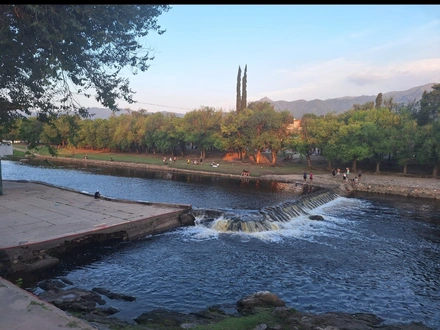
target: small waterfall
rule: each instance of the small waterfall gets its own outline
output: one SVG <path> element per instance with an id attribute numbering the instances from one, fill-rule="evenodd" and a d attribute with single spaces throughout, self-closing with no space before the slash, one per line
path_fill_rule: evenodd
<path id="1" fill-rule="evenodd" d="M 317 191 L 300 196 L 296 199 L 283 202 L 273 206 L 265 207 L 257 211 L 245 210 L 221 210 L 199 209 L 193 209 L 192 213 L 196 219 L 196 225 L 201 225 L 215 230 L 221 232 L 257 232 L 279 230 L 279 222 L 287 222 L 298 216 L 307 215 L 312 210 L 334 200 L 340 196 L 332 190 L 326 189 L 322 189 Z"/>

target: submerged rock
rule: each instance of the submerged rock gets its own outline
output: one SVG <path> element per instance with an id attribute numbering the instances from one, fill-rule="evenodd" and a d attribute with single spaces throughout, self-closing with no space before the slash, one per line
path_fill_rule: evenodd
<path id="1" fill-rule="evenodd" d="M 311 215 L 310 214 L 309 219 L 314 220 L 324 220 L 324 217 L 320 215 Z"/>

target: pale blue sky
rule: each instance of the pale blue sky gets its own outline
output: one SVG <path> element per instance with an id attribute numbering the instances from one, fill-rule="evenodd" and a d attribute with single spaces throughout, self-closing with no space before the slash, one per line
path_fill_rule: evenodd
<path id="1" fill-rule="evenodd" d="M 440 83 L 440 6 L 436 5 L 173 5 L 171 9 L 159 17 L 159 24 L 167 30 L 163 35 L 151 34 L 146 40 L 155 57 L 148 71 L 136 76 L 129 76 L 138 103 L 130 105 L 121 101 L 118 106 L 135 110 L 185 112 L 205 106 L 210 106 L 228 111 L 235 109 L 236 87 L 238 67 L 247 65 L 247 87 L 248 101 L 256 101 L 266 96 L 275 101 L 280 100 L 289 101 L 337 98 L 347 96 L 371 95 L 402 90 L 429 83 Z M 93 101 L 84 101 L 82 105 L 90 107 L 103 107 Z"/>

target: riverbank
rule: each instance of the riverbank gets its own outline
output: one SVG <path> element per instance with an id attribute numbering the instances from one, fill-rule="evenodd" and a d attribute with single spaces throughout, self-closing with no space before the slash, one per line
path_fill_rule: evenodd
<path id="1" fill-rule="evenodd" d="M 218 171 L 208 164 L 198 165 L 189 165 L 184 168 L 167 165 L 163 164 L 159 165 L 151 164 L 100 160 L 92 159 L 82 159 L 63 157 L 35 156 L 38 160 L 44 160 L 48 163 L 67 164 L 75 164 L 111 167 L 130 168 L 176 173 L 192 173 L 200 175 L 226 177 L 244 180 L 250 179 L 314 185 L 337 190 L 341 194 L 345 194 L 361 192 L 419 198 L 440 199 L 440 179 L 423 176 L 406 175 L 395 173 L 378 174 L 370 172 L 363 172 L 361 178 L 355 173 L 348 174 L 347 179 L 343 180 L 343 174 L 333 176 L 331 173 L 326 173 L 322 168 L 314 174 L 313 181 L 308 178 L 305 183 L 302 173 L 285 174 L 285 169 L 277 171 L 276 166 L 270 169 L 271 174 L 265 174 L 257 175 L 251 172 L 249 177 L 244 177 L 237 173 L 237 169 L 240 164 L 233 162 L 234 167 L 230 167 L 226 170 L 222 168 L 223 172 Z M 322 164 L 324 160 L 320 155 L 314 155 L 313 160 L 315 164 Z M 32 157 L 26 161 L 32 161 Z M 358 181 L 352 181 L 357 177 Z"/>
<path id="2" fill-rule="evenodd" d="M 285 321 L 291 322 L 290 325 L 282 328 L 290 328 L 294 326 L 299 327 L 299 323 L 302 329 L 315 329 L 318 325 L 314 321 L 318 319 L 323 320 L 319 325 L 322 329 L 331 326 L 335 329 L 340 329 L 344 326 L 339 326 L 344 318 L 348 315 L 341 313 L 334 317 L 334 323 L 329 323 L 330 315 L 308 315 L 300 313 L 297 313 L 292 309 L 285 310 L 281 308 L 276 310 L 286 316 Z M 351 326 L 345 325 L 345 328 L 370 329 L 380 329 L 379 325 L 370 325 L 366 326 L 363 320 L 366 316 L 364 315 L 356 314 L 350 316 L 352 320 Z M 237 327 L 229 327 L 229 329 L 254 329 L 261 324 L 268 326 L 264 329 L 280 329 L 279 324 L 273 323 L 266 319 L 259 319 L 261 322 L 255 323 L 254 327 L 249 328 Z M 343 181 L 342 178 L 338 177 L 333 178 L 330 174 L 325 174 L 320 180 L 319 184 L 322 185 L 326 182 L 330 185 L 336 186 L 340 186 Z M 162 323 L 167 323 L 172 315 L 176 314 L 174 318 L 178 319 L 183 316 L 178 313 L 169 312 L 159 315 L 165 315 L 162 319 Z M 393 328 L 389 326 L 383 327 L 383 329 L 427 329 L 417 325 L 409 325 L 406 327 L 397 327 Z M 302 182 L 302 176 L 297 174 L 296 174 L 291 177 L 289 182 Z M 269 319 L 274 311 L 270 310 L 270 312 L 265 311 L 265 316 Z M 230 316 L 229 318 L 238 323 L 238 321 L 236 316 Z M 217 311 L 214 307 L 207 310 L 213 309 L 216 313 L 221 314 L 221 310 Z M 314 184 L 317 184 L 319 176 L 315 176 Z M 211 315 L 207 311 L 203 311 L 203 315 L 207 316 Z M 298 320 L 292 317 L 293 313 L 300 318 Z M 297 322 L 302 322 L 310 325 L 309 328 L 302 324 Z M 159 327 L 147 326 L 151 329 L 159 329 Z M 363 323 L 363 328 L 361 328 L 357 325 Z M 241 180 L 247 180 L 247 178 L 242 178 L 238 177 Z M 151 314 L 149 314 L 148 318 L 155 316 Z M 179 327 L 173 327 L 176 329 L 181 328 L 179 323 Z M 137 329 L 143 329 L 140 325 Z M 206 326 L 205 329 L 209 329 L 211 327 Z M 183 325 L 188 326 L 186 322 Z M 170 326 L 168 329 L 172 329 Z"/>

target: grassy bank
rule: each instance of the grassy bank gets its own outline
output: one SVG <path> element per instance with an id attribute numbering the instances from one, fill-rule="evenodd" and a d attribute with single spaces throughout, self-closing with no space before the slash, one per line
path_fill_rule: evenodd
<path id="1" fill-rule="evenodd" d="M 183 156 L 177 156 L 175 161 L 169 161 L 170 155 L 153 154 L 120 153 L 74 148 L 57 148 L 57 157 L 76 159 L 85 159 L 86 155 L 89 160 L 109 161 L 145 164 L 164 167 L 164 169 L 171 168 L 228 174 L 240 175 L 244 169 L 250 172 L 250 176 L 255 177 L 266 175 L 301 174 L 305 170 L 312 171 L 316 174 L 330 173 L 326 168 L 327 163 L 320 157 L 316 157 L 312 161 L 312 168 L 308 170 L 306 160 L 299 157 L 290 160 L 284 160 L 284 156 L 278 156 L 276 165 L 272 165 L 269 161 L 270 157 L 270 153 L 264 153 L 263 163 L 258 165 L 249 160 L 245 161 L 241 161 L 236 154 L 231 154 L 215 151 L 211 151 L 207 153 L 207 157 L 200 163 L 200 158 L 199 151 L 195 150 L 190 150 Z M 19 157 L 23 157 L 26 150 L 26 145 L 14 145 L 14 156 Z M 51 156 L 47 148 L 42 148 L 34 151 L 34 155 Z M 219 165 L 216 167 L 211 166 L 211 162 Z M 198 166 L 192 163 L 197 160 L 199 162 Z M 166 162 L 163 161 L 165 156 Z"/>

